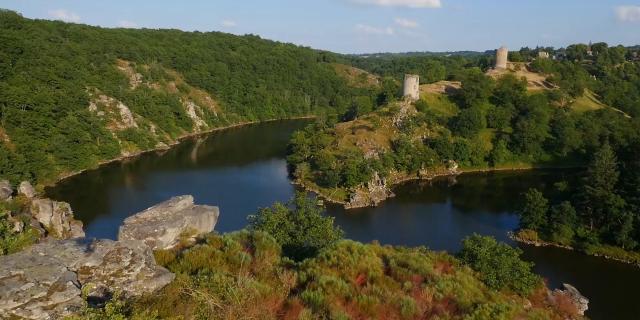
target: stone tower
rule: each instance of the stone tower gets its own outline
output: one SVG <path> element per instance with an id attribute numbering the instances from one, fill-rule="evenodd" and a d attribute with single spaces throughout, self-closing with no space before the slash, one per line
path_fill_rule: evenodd
<path id="1" fill-rule="evenodd" d="M 496 62 L 495 69 L 507 69 L 508 55 L 508 50 L 507 48 L 503 46 L 497 50 L 496 58 Z"/>
<path id="2" fill-rule="evenodd" d="M 410 74 L 405 74 L 404 82 L 403 97 L 407 98 L 413 101 L 416 101 L 420 99 L 419 76 Z"/>

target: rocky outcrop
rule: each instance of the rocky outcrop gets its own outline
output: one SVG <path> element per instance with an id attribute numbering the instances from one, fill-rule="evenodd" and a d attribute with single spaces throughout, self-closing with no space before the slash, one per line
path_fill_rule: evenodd
<path id="1" fill-rule="evenodd" d="M 203 113 L 202 112 L 201 108 L 192 101 L 186 101 L 184 104 L 187 115 L 189 116 L 193 123 L 194 131 L 198 132 L 204 129 L 208 128 L 207 123 L 198 115 Z"/>
<path id="2" fill-rule="evenodd" d="M 553 297 L 559 296 L 563 296 L 568 297 L 575 307 L 579 315 L 583 316 L 588 309 L 589 299 L 583 296 L 576 288 L 569 284 L 563 284 L 564 290 L 557 289 L 553 291 L 551 295 L 551 299 L 556 299 Z"/>
<path id="3" fill-rule="evenodd" d="M 119 230 L 118 241 L 131 240 L 142 240 L 154 250 L 171 248 L 178 244 L 181 239 L 187 238 L 213 231 L 218 219 L 219 213 L 219 209 L 216 207 L 200 205 L 194 205 L 194 200 L 192 196 L 179 196 L 145 210 L 137 214 L 127 218 Z"/>
<path id="4" fill-rule="evenodd" d="M 30 211 L 33 218 L 47 231 L 47 235 L 59 239 L 79 238 L 85 236 L 82 226 L 82 222 L 78 221 L 73 218 L 73 213 L 69 204 L 64 202 L 59 202 L 48 199 L 36 199 L 32 201 Z"/>
<path id="5" fill-rule="evenodd" d="M 27 198 L 30 199 L 34 198 L 36 196 L 36 192 L 33 186 L 28 181 L 25 181 L 21 182 L 18 188 L 18 194 L 23 195 Z"/>
<path id="6" fill-rule="evenodd" d="M 386 179 L 381 178 L 377 172 L 375 172 L 371 180 L 365 187 L 356 189 L 351 195 L 348 203 L 344 205 L 345 209 L 352 209 L 372 206 L 376 206 L 381 202 L 395 195 L 387 185 Z"/>
<path id="7" fill-rule="evenodd" d="M 128 297 L 133 297 L 158 290 L 166 285 L 174 279 L 174 275 L 167 270 L 156 265 L 152 252 L 142 241 L 123 241 L 74 239 L 52 241 L 38 244 L 16 254 L 0 257 L 0 318 L 55 319 L 75 313 L 84 305 L 83 292 L 88 295 L 89 301 L 98 302 L 108 300 L 116 291 Z"/>
<path id="8" fill-rule="evenodd" d="M 117 293 L 124 298 L 130 298 L 157 291 L 173 281 L 175 275 L 156 264 L 152 250 L 170 248 L 182 238 L 212 231 L 217 221 L 219 213 L 217 207 L 194 205 L 192 195 L 173 198 L 127 219 L 121 229 L 118 241 L 81 238 L 58 240 L 48 237 L 41 242 L 15 254 L 0 257 L 0 319 L 20 318 L 42 320 L 55 319 L 76 313 L 87 303 L 100 307 Z M 75 224 L 68 204 L 47 199 L 32 200 L 31 209 L 35 223 L 45 226 L 50 235 L 54 233 L 72 236 L 83 236 L 82 225 Z"/>
<path id="9" fill-rule="evenodd" d="M 9 181 L 7 180 L 0 180 L 0 201 L 6 201 L 11 199 L 12 198 L 13 190 Z"/>

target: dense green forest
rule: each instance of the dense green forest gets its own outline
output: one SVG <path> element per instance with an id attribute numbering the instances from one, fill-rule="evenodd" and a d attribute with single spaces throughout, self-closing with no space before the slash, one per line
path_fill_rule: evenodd
<path id="1" fill-rule="evenodd" d="M 181 136 L 195 131 L 196 124 L 185 106 L 189 100 L 199 104 L 196 114 L 209 129 L 249 121 L 344 112 L 355 98 L 376 96 L 370 89 L 350 88 L 327 62 L 334 61 L 334 54 L 267 40 L 252 35 L 240 36 L 214 32 L 184 32 L 177 30 L 158 30 L 110 29 L 52 21 L 27 19 L 3 9 L 0 13 L 0 152 L 0 176 L 15 182 L 24 179 L 41 182 L 54 180 L 61 174 L 91 167 L 103 160 L 116 158 L 125 152 L 151 149 L 159 143 L 169 144 Z M 118 102 L 129 108 L 136 125 L 115 128 L 110 122 L 113 113 L 118 120 Z M 97 104 L 98 112 L 88 109 L 92 102 Z M 198 96 L 212 105 L 208 108 L 198 100 Z M 114 113 L 100 103 L 112 106 Z M 119 63 L 130 69 L 118 68 Z"/>
<path id="2" fill-rule="evenodd" d="M 534 188 L 525 194 L 525 204 L 521 211 L 521 230 L 515 235 L 522 240 L 537 242 L 543 241 L 564 246 L 575 247 L 588 253 L 607 256 L 635 263 L 640 263 L 640 200 L 640 149 L 637 141 L 619 157 L 607 143 L 595 153 L 584 176 L 576 183 L 563 182 L 556 185 L 557 194 L 548 199 L 539 191 Z"/>

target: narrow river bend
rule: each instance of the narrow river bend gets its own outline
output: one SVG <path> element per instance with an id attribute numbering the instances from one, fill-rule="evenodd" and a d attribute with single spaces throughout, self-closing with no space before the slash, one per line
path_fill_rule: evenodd
<path id="1" fill-rule="evenodd" d="M 122 162 L 114 163 L 70 178 L 47 190 L 48 196 L 71 204 L 77 218 L 83 221 L 88 237 L 115 238 L 120 224 L 128 216 L 176 195 L 191 194 L 199 204 L 218 205 L 222 213 L 215 229 L 219 232 L 235 231 L 246 226 L 246 216 L 277 201 L 287 201 L 295 193 L 288 177 L 285 159 L 286 145 L 292 132 L 306 125 L 308 120 L 291 120 L 265 123 L 223 130 L 202 137 L 189 139 L 172 149 L 161 153 L 150 153 Z M 384 244 L 414 246 L 423 245 L 435 250 L 458 251 L 462 238 L 473 233 L 494 236 L 500 240 L 515 245 L 505 234 L 517 226 L 518 218 L 514 213 L 519 204 L 520 194 L 532 187 L 552 189 L 555 182 L 575 178 L 576 172 L 556 171 L 530 171 L 474 174 L 428 182 L 409 183 L 395 188 L 397 197 L 384 202 L 381 206 L 346 212 L 337 206 L 328 206 L 327 211 L 345 231 L 348 238 L 366 242 L 377 240 Z M 636 289 L 640 287 L 640 268 L 556 248 L 541 248 L 519 245 L 524 251 L 525 258 L 536 263 L 536 272 L 546 278 L 553 288 L 564 282 L 573 284 L 591 300 L 588 316 L 593 319 L 637 319 L 640 314 L 640 306 Z"/>

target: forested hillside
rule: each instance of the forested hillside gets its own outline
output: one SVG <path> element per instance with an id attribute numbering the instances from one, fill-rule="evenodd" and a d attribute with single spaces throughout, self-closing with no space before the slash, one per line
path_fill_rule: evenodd
<path id="1" fill-rule="evenodd" d="M 333 60 L 332 54 L 262 39 L 256 36 L 237 36 L 214 32 L 184 32 L 177 30 L 158 30 L 110 29 L 52 21 L 26 19 L 13 12 L 4 10 L 0 14 L 0 154 L 0 176 L 16 181 L 24 179 L 40 182 L 53 181 L 61 174 L 91 167 L 102 161 L 168 144 L 189 133 L 250 121 L 343 112 L 357 96 L 376 97 L 369 89 L 350 87 L 328 62 Z"/>

